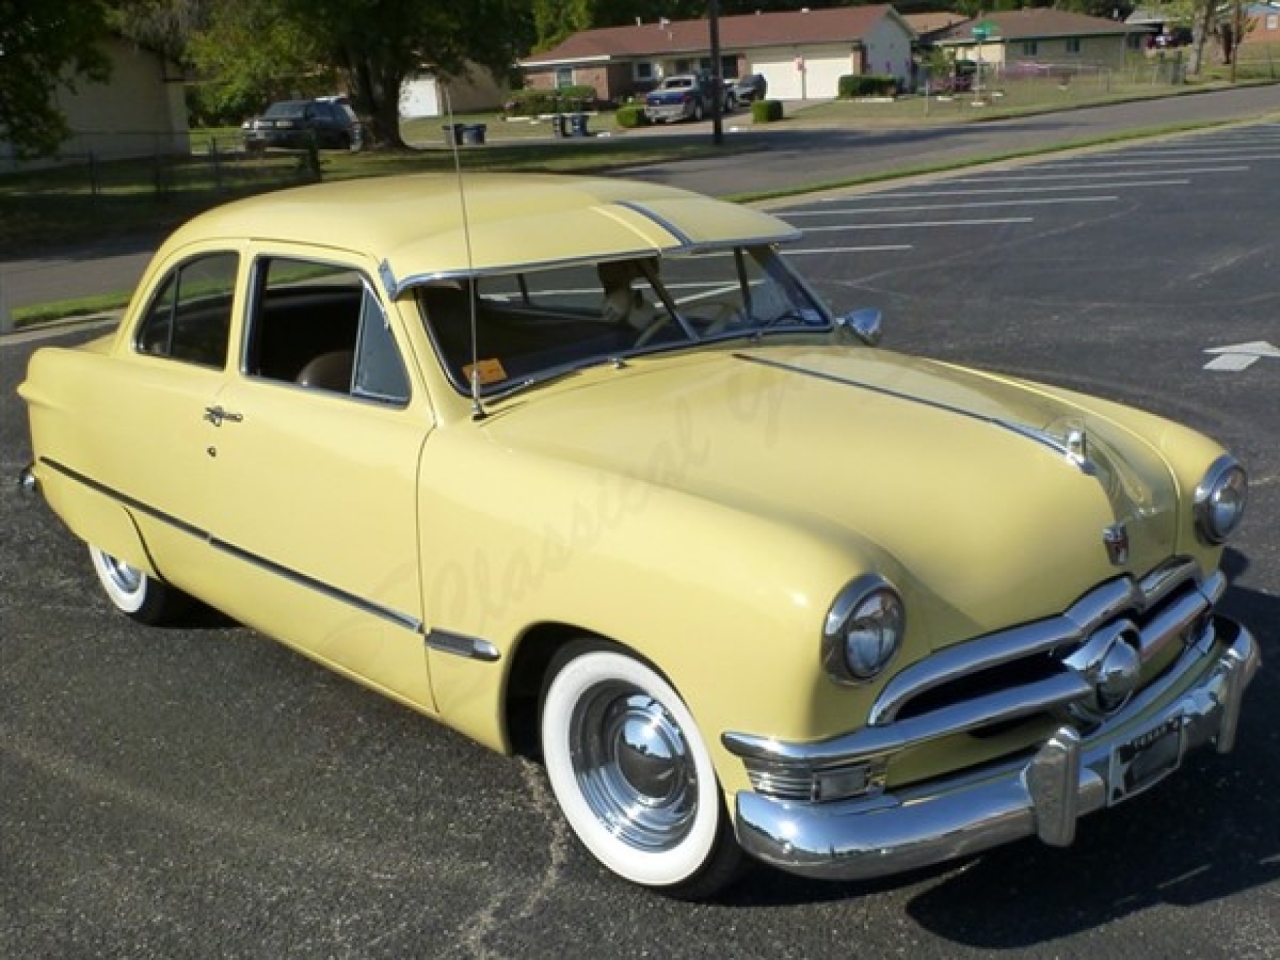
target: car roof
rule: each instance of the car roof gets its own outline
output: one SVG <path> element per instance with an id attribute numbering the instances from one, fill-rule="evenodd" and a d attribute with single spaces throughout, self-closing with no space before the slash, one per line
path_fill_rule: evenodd
<path id="1" fill-rule="evenodd" d="M 464 174 L 462 195 L 456 174 L 423 174 L 333 182 L 282 190 L 231 203 L 199 215 L 178 230 L 166 243 L 167 250 L 210 239 L 276 241 L 359 252 L 379 262 L 382 284 L 393 298 L 411 286 L 444 278 L 487 274 L 558 264 L 716 248 L 737 243 L 764 244 L 795 240 L 800 231 L 767 213 L 671 187 L 612 178 L 544 175 Z"/>

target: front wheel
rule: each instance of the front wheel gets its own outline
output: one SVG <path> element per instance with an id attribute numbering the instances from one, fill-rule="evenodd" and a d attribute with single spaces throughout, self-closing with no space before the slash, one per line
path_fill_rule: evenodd
<path id="1" fill-rule="evenodd" d="M 653 669 L 612 645 L 585 640 L 565 648 L 555 659 L 542 700 L 541 737 L 547 772 L 561 809 L 578 838 L 601 863 L 627 880 L 682 898 L 705 898 L 726 886 L 737 874 L 742 854 L 733 837 L 710 756 L 690 712 L 674 689 Z"/>
<path id="2" fill-rule="evenodd" d="M 119 610 L 136 621 L 147 624 L 157 624 L 173 618 L 186 607 L 186 595 L 125 562 L 91 545 L 89 551 L 96 574 L 111 603 Z"/>

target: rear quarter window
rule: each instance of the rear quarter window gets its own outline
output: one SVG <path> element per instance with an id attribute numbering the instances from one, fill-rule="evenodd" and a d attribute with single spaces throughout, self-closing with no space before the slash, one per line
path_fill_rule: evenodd
<path id="1" fill-rule="evenodd" d="M 175 268 L 161 281 L 147 306 L 135 337 L 135 348 L 139 353 L 207 367 L 222 368 L 226 364 L 236 281 L 239 267 L 239 254 L 227 252 L 205 255 L 185 262 Z"/>

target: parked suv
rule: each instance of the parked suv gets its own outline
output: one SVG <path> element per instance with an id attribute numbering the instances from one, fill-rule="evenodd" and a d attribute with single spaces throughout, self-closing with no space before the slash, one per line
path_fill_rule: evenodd
<path id="1" fill-rule="evenodd" d="M 731 95 L 738 103 L 746 103 L 765 99 L 767 91 L 767 80 L 762 74 L 754 73 L 737 79 L 731 88 Z"/>
<path id="2" fill-rule="evenodd" d="M 363 146 L 363 128 L 355 113 L 344 99 L 337 97 L 326 97 L 312 100 L 291 100 L 272 103 L 262 115 L 245 121 L 242 125 L 245 146 L 248 151 L 258 151 L 268 148 L 306 148 L 314 142 L 317 147 L 358 150 Z"/>

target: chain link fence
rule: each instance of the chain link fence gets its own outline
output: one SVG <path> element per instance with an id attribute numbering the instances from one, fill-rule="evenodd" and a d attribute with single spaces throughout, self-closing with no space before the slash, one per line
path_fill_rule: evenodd
<path id="1" fill-rule="evenodd" d="M 324 166 L 316 147 L 300 150 L 246 151 L 239 135 L 201 136 L 192 149 L 184 135 L 182 152 L 175 152 L 170 134 L 113 132 L 110 140 L 83 135 L 71 139 L 57 156 L 24 162 L 12 156 L 0 156 L 0 333 L 16 327 L 15 314 L 33 305 L 73 299 L 101 289 L 101 279 L 85 278 L 83 290 L 76 282 L 75 264 L 53 252 L 29 253 L 65 244 L 68 237 L 102 236 L 104 223 L 117 235 L 179 222 L 199 210 L 232 197 L 320 179 Z M 121 290 L 131 289 L 150 254 L 115 248 L 105 240 L 103 257 L 94 260 L 98 270 L 118 270 Z"/>

